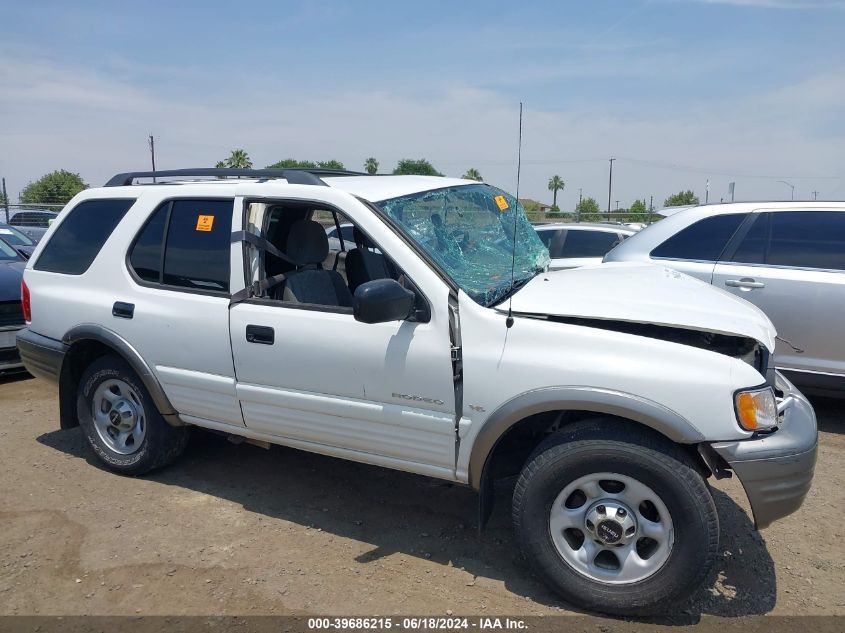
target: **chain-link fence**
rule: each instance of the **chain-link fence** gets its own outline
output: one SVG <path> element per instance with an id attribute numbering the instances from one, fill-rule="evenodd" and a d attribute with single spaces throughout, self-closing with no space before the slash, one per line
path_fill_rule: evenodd
<path id="1" fill-rule="evenodd" d="M 47 227 L 52 219 L 56 217 L 58 213 L 64 206 L 63 204 L 37 204 L 25 203 L 11 204 L 5 205 L 0 205 L 0 221 L 15 226 Z"/>

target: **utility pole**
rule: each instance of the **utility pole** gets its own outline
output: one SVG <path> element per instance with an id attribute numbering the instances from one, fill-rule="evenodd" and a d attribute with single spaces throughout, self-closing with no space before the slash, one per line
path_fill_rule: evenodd
<path id="1" fill-rule="evenodd" d="M 618 214 L 619 208 L 619 200 L 616 200 L 616 211 Z"/>
<path id="2" fill-rule="evenodd" d="M 148 142 L 149 144 L 149 148 L 151 155 L 152 172 L 156 172 L 155 161 L 155 155 L 154 136 L 150 133 Z M 155 176 L 153 178 L 153 182 L 157 182 Z"/>
<path id="3" fill-rule="evenodd" d="M 812 193 L 814 201 L 816 201 L 818 196 L 819 191 L 814 190 Z"/>
<path id="4" fill-rule="evenodd" d="M 612 185 L 612 179 L 613 163 L 615 158 L 611 157 L 609 160 L 610 167 L 609 172 L 609 183 L 608 196 L 607 213 L 609 214 L 611 210 Z"/>
<path id="5" fill-rule="evenodd" d="M 6 189 L 6 183 L 5 178 L 2 178 L 2 192 L 4 204 L 5 212 L 6 222 L 8 225 L 9 219 L 9 202 Z"/>
<path id="6" fill-rule="evenodd" d="M 579 188 L 579 205 L 581 204 L 582 200 L 582 188 Z"/>

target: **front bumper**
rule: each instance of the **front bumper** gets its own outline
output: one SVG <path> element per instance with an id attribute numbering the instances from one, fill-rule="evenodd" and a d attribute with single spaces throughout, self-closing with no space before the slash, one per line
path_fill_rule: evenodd
<path id="1" fill-rule="evenodd" d="M 749 500 L 757 529 L 765 528 L 776 520 L 792 513 L 800 507 L 810 488 L 817 456 L 817 426 L 814 410 L 806 398 L 781 373 L 776 374 L 776 388 L 784 394 L 777 404 L 783 419 L 776 432 L 748 440 L 712 443 L 710 447 L 723 458 L 737 475 L 745 490 Z"/>
<path id="2" fill-rule="evenodd" d="M 69 346 L 61 342 L 35 333 L 26 328 L 19 331 L 16 338 L 17 345 L 23 365 L 32 375 L 58 383 L 62 365 Z"/>

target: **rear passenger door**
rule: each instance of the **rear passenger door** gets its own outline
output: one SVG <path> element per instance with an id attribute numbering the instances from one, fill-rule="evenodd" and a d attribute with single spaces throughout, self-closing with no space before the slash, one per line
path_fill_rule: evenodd
<path id="1" fill-rule="evenodd" d="M 711 283 L 716 262 L 733 236 L 748 216 L 745 212 L 712 216 L 700 220 L 685 228 L 663 242 L 651 251 L 650 258 L 656 263 L 662 263 L 669 267 Z"/>
<path id="2" fill-rule="evenodd" d="M 243 421 L 235 390 L 235 378 L 229 338 L 229 291 L 233 198 L 193 198 L 166 200 L 158 205 L 140 228 L 126 255 L 126 267 L 130 280 L 109 298 L 131 307 L 131 316 L 116 316 L 110 320 L 110 327 L 133 344 L 152 367 L 171 403 L 182 416 L 243 427 Z"/>
<path id="3" fill-rule="evenodd" d="M 774 323 L 779 335 L 775 359 L 778 367 L 799 371 L 845 375 L 845 339 L 842 335 L 842 308 L 845 304 L 845 211 L 827 210 L 811 211 L 773 210 L 757 212 L 751 225 L 744 226 L 723 258 L 715 267 L 712 284 L 752 302 L 764 311 Z"/>

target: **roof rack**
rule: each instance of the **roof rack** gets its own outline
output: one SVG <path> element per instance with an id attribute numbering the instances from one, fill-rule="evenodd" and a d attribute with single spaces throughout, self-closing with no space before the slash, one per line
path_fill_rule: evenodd
<path id="1" fill-rule="evenodd" d="M 259 169 L 225 168 L 195 168 L 187 169 L 129 172 L 117 174 L 107 181 L 104 187 L 128 186 L 133 185 L 135 180 L 141 178 L 201 177 L 230 178 L 286 179 L 290 184 L 302 184 L 326 186 L 320 177 L 355 176 L 365 176 L 370 174 L 359 172 L 321 168 L 306 168 L 284 169 L 275 168 Z"/>

